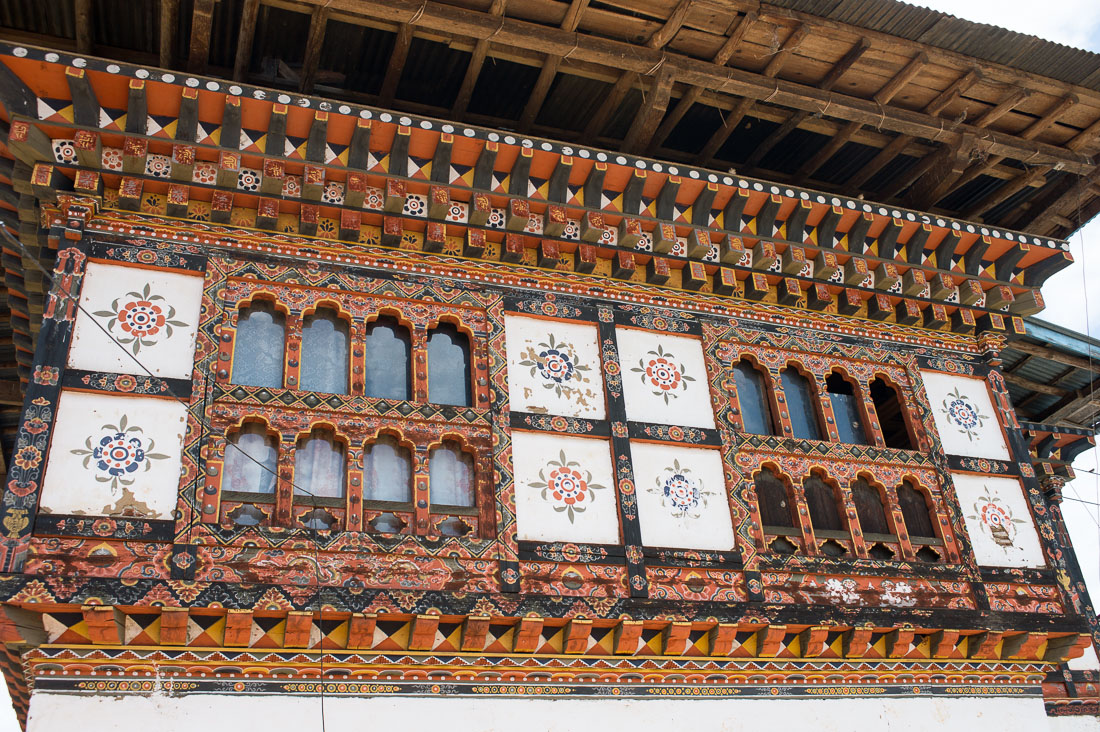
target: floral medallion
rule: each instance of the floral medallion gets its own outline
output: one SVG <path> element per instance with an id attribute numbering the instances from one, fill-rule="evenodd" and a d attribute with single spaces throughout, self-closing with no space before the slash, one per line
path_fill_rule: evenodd
<path id="1" fill-rule="evenodd" d="M 95 316 L 109 318 L 107 326 L 113 337 L 120 343 L 130 346 L 133 353 L 137 354 L 141 347 L 150 347 L 158 341 L 155 337 L 163 331 L 166 337 L 171 337 L 174 327 L 188 327 L 187 323 L 174 319 L 176 312 L 175 308 L 167 304 L 163 296 L 151 294 L 151 286 L 147 283 L 141 292 L 133 291 L 126 294 L 127 300 L 123 303 L 124 298 L 117 298 L 112 302 L 109 310 L 95 311 Z"/>
<path id="2" fill-rule="evenodd" d="M 606 490 L 606 486 L 593 482 L 591 472 L 583 468 L 579 462 L 568 460 L 563 449 L 558 460 L 550 460 L 538 474 L 540 480 L 531 482 L 529 486 L 541 489 L 541 497 L 545 500 L 551 502 L 555 511 L 566 513 L 570 523 L 574 522 L 576 514 L 584 512 L 589 504 L 593 502 L 595 495 L 594 491 Z"/>
<path id="3" fill-rule="evenodd" d="M 984 487 L 984 493 L 973 505 L 975 513 L 967 518 L 978 521 L 983 529 L 997 545 L 1006 548 L 1013 547 L 1018 530 L 1016 524 L 1025 524 L 1024 520 L 1014 518 L 1011 508 L 1004 503 L 999 497 L 992 494 L 988 487 Z"/>
<path id="4" fill-rule="evenodd" d="M 72 454 L 84 457 L 83 465 L 87 470 L 93 467 L 97 472 L 96 478 L 98 482 L 110 483 L 113 488 L 130 485 L 134 482 L 133 474 L 139 471 L 147 471 L 152 466 L 150 461 L 168 459 L 168 455 L 153 452 L 155 446 L 152 438 L 144 437 L 142 428 L 129 424 L 128 419 L 124 414 L 118 425 L 105 424 L 100 427 L 101 433 L 98 440 L 93 444 L 94 437 L 90 435 L 86 438 L 85 447 L 71 450 Z"/>
<path id="5" fill-rule="evenodd" d="M 532 377 L 539 376 L 543 381 L 543 387 L 554 391 L 557 396 L 571 398 L 576 393 L 576 382 L 587 382 L 583 375 L 592 368 L 580 363 L 574 347 L 569 343 L 556 340 L 551 332 L 545 342 L 538 342 L 535 347 L 527 347 L 520 355 L 524 358 L 518 364 L 528 368 Z"/>
<path id="6" fill-rule="evenodd" d="M 983 426 L 985 420 L 990 419 L 989 415 L 983 415 L 975 405 L 971 402 L 969 398 L 961 394 L 957 386 L 942 402 L 943 407 L 940 411 L 946 416 L 949 422 L 957 427 L 959 432 L 967 435 L 968 439 L 972 441 L 978 436 L 978 432 Z"/>
<path id="7" fill-rule="evenodd" d="M 639 359 L 637 367 L 632 367 L 631 372 L 640 374 L 641 382 L 652 390 L 653 395 L 662 397 L 667 405 L 671 399 L 677 398 L 681 392 L 686 391 L 688 382 L 694 382 L 694 378 L 686 374 L 683 366 L 672 353 L 664 351 L 659 343 L 656 350 L 647 351 L 647 356 L 652 357 Z"/>
<path id="8" fill-rule="evenodd" d="M 695 476 L 689 468 L 682 467 L 678 460 L 674 460 L 672 466 L 666 468 L 656 477 L 654 487 L 649 488 L 648 492 L 659 495 L 663 506 L 667 508 L 674 518 L 699 518 L 707 504 L 709 497 L 717 494 L 706 488 L 702 479 Z"/>

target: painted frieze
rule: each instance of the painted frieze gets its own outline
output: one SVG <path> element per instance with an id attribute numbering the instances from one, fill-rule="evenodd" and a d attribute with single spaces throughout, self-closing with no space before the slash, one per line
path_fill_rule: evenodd
<path id="1" fill-rule="evenodd" d="M 985 381 L 977 378 L 959 376 L 937 372 L 921 371 L 922 376 L 944 452 L 948 454 L 991 459 L 1006 460 L 1010 457 L 1007 445 Z"/>
<path id="2" fill-rule="evenodd" d="M 734 536 L 720 450 L 631 442 L 631 452 L 638 503 L 638 512 L 642 541 L 646 546 L 714 550 L 730 550 L 734 548 Z"/>
<path id="3" fill-rule="evenodd" d="M 157 377 L 187 379 L 191 378 L 203 283 L 201 276 L 89 262 L 83 284 L 68 365 L 74 368 L 97 372 L 124 373 L 145 376 L 148 372 Z"/>
<path id="4" fill-rule="evenodd" d="M 520 316 L 505 316 L 509 398 L 511 409 L 516 411 L 604 420 L 606 414 L 597 332 L 595 325 L 546 320 Z"/>
<path id="5" fill-rule="evenodd" d="M 1020 483 L 1018 479 L 958 473 L 951 473 L 956 493 L 962 509 L 978 565 L 1009 567 L 1044 567 L 1046 564 L 1029 507 Z"/>
<path id="6" fill-rule="evenodd" d="M 627 417 L 633 421 L 714 429 L 715 425 L 701 343 L 697 339 L 629 328 L 617 328 L 617 339 Z"/>
<path id="7" fill-rule="evenodd" d="M 143 397 L 123 397 L 63 390 L 60 398 L 55 427 L 46 467 L 40 510 L 46 513 L 109 516 L 130 516 L 151 519 L 170 519 L 177 500 L 186 414 L 185 406 L 174 400 Z"/>
<path id="8" fill-rule="evenodd" d="M 514 470 L 518 539 L 523 540 L 616 544 L 620 543 L 618 512 L 609 442 L 602 439 L 567 437 L 546 433 L 515 432 L 512 436 L 512 458 Z"/>

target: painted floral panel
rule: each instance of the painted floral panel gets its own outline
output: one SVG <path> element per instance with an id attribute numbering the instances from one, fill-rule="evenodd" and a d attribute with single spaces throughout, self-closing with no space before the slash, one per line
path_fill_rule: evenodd
<path id="1" fill-rule="evenodd" d="M 620 539 L 617 503 L 609 442 L 602 439 L 566 437 L 545 433 L 514 432 L 512 446 L 512 462 L 514 471 L 518 538 L 522 540 L 619 544 Z"/>
<path id="2" fill-rule="evenodd" d="M 1006 460 L 1010 457 L 1007 445 L 985 380 L 935 372 L 921 372 L 936 425 L 944 451 L 948 454 Z"/>
<path id="3" fill-rule="evenodd" d="M 721 455 L 719 450 L 631 442 L 631 451 L 642 541 L 646 546 L 715 550 L 732 550 L 735 541 Z"/>
<path id="4" fill-rule="evenodd" d="M 186 417 L 185 407 L 175 400 L 64 391 L 61 395 L 43 483 L 41 510 L 51 513 L 86 515 L 133 516 L 151 519 L 170 519 L 175 507 L 180 480 L 181 453 Z"/>
<path id="5" fill-rule="evenodd" d="M 89 262 L 83 283 L 73 339 L 68 358 L 69 367 L 93 371 L 146 375 L 145 367 L 155 376 L 186 379 L 191 377 L 203 282 L 200 276 Z"/>
<path id="6" fill-rule="evenodd" d="M 593 325 L 545 320 L 519 316 L 505 316 L 510 410 L 596 419 L 605 419 L 606 410 L 598 342 L 597 328 Z"/>
<path id="7" fill-rule="evenodd" d="M 1042 567 L 1046 564 L 1034 523 L 1023 489 L 1018 479 L 957 473 L 952 473 L 952 478 L 978 564 L 985 566 L 1016 567 Z"/>
<path id="8" fill-rule="evenodd" d="M 711 428 L 715 425 L 701 343 L 698 339 L 635 329 L 617 328 L 617 338 L 627 418 L 631 420 L 662 424 Z"/>

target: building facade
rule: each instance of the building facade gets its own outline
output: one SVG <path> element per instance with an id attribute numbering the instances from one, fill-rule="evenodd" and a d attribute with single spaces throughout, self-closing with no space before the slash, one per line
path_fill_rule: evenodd
<path id="1" fill-rule="evenodd" d="M 5 679 L 28 730 L 211 724 L 262 715 L 266 726 L 450 723 L 455 729 L 629 727 L 683 718 L 705 728 L 817 719 L 829 729 L 882 722 L 905 728 L 1040 725 L 1069 729 L 1058 717 L 1098 713 L 1096 646 L 1100 633 L 1062 520 L 1052 451 L 1089 435 L 1018 421 L 1001 353 L 1042 307 L 1041 284 L 1071 262 L 1065 240 L 891 204 L 534 136 L 15 43 L 0 43 L 4 103 L 22 226 L 4 242 L 5 269 L 45 294 L 0 513 Z"/>

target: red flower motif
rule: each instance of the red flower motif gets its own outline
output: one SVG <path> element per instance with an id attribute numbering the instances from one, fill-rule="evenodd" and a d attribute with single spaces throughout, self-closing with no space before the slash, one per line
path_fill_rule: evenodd
<path id="1" fill-rule="evenodd" d="M 583 475 L 577 470 L 566 467 L 559 467 L 552 471 L 549 476 L 547 488 L 556 501 L 560 501 L 570 506 L 584 501 L 588 487 Z"/>
<path id="2" fill-rule="evenodd" d="M 118 322 L 123 331 L 138 338 L 148 337 L 157 333 L 165 325 L 166 319 L 160 307 L 147 300 L 138 300 L 127 303 L 118 313 Z"/>
<path id="3" fill-rule="evenodd" d="M 137 386 L 137 380 L 131 375 L 124 375 L 116 376 L 115 383 L 116 389 L 121 392 L 132 392 Z"/>
<path id="4" fill-rule="evenodd" d="M 663 390 L 668 391 L 674 390 L 680 385 L 682 378 L 678 367 L 675 364 L 662 357 L 650 360 L 646 368 L 646 374 L 653 385 Z"/>
<path id="5" fill-rule="evenodd" d="M 30 434 L 35 435 L 44 432 L 48 427 L 48 423 L 40 417 L 35 417 L 28 419 L 24 425 L 24 429 Z"/>
<path id="6" fill-rule="evenodd" d="M 16 452 L 13 458 L 13 463 L 18 467 L 25 470 L 31 469 L 37 467 L 41 459 L 41 454 L 37 447 L 29 446 L 25 446 Z"/>

